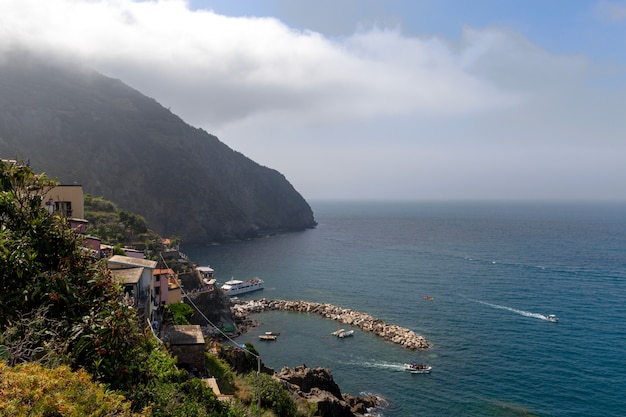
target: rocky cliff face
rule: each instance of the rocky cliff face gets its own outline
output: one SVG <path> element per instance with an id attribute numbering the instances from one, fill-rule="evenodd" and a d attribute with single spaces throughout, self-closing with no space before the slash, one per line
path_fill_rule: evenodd
<path id="1" fill-rule="evenodd" d="M 180 235 L 186 243 L 203 243 L 256 237 L 283 231 L 295 231 L 314 227 L 316 223 L 310 206 L 281 173 L 262 166 L 233 150 L 205 131 L 190 126 L 155 101 L 119 81 L 94 72 L 44 63 L 31 57 L 15 54 L 0 63 L 0 157 L 28 160 L 35 171 L 42 171 L 64 183 L 80 183 L 86 193 L 112 200 L 125 210 L 143 215 L 155 231 L 164 236 Z"/>
<path id="2" fill-rule="evenodd" d="M 295 398 L 305 398 L 308 402 L 316 404 L 317 409 L 316 416 L 333 417 L 356 417 L 365 415 L 367 410 L 379 405 L 379 400 L 376 396 L 357 397 L 342 393 L 332 377 L 330 370 L 323 368 L 308 368 L 304 365 L 293 369 L 285 367 L 273 376 L 279 379 Z"/>

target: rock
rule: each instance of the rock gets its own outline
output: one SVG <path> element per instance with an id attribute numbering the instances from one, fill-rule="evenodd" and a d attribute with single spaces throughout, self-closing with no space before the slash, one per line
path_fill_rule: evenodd
<path id="1" fill-rule="evenodd" d="M 292 369 L 285 367 L 279 372 L 274 375 L 289 391 L 294 398 L 304 398 L 307 402 L 315 404 L 317 411 L 315 416 L 328 417 L 361 417 L 365 415 L 368 409 L 377 406 L 379 402 L 376 396 L 359 397 L 341 393 L 339 387 L 334 381 L 330 370 L 323 368 L 308 368 L 303 365 Z"/>

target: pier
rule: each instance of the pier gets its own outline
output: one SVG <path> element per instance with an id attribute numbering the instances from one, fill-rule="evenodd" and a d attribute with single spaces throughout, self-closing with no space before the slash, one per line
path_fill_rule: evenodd
<path id="1" fill-rule="evenodd" d="M 302 301 L 270 300 L 263 298 L 258 300 L 242 301 L 233 300 L 231 308 L 235 317 L 243 317 L 251 313 L 259 313 L 271 310 L 302 313 L 311 313 L 345 324 L 354 326 L 368 332 L 372 332 L 386 340 L 392 342 L 410 350 L 424 349 L 429 348 L 429 344 L 425 338 L 408 329 L 393 324 L 389 324 L 368 314 L 324 303 Z"/>

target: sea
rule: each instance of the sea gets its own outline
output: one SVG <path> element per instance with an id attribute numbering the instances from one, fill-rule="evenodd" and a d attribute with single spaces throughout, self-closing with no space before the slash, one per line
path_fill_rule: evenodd
<path id="1" fill-rule="evenodd" d="M 355 327 L 340 325 L 355 331 L 354 336 L 340 340 L 330 335 L 340 324 L 312 314 L 269 312 L 251 316 L 261 324 L 232 343 L 251 342 L 260 353 L 263 363 L 277 370 L 300 365 L 329 368 L 342 392 L 357 395 L 374 394 L 381 398 L 382 406 L 370 412 L 374 416 L 626 416 L 626 202 L 522 201 L 310 201 L 318 226 L 311 230 L 219 245 L 183 246 L 182 251 L 196 263 L 213 267 L 219 284 L 231 279 L 263 278 L 266 289 L 238 297 L 243 300 L 261 298 L 313 301 L 356 310 L 422 334 L 432 346 L 427 350 L 411 351 Z M 416 362 L 433 366 L 432 374 L 412 374 L 403 370 L 403 363 Z M 267 331 L 281 332 L 276 342 L 260 341 L 257 336 Z M 548 313 L 559 317 L 558 324 L 545 319 Z"/>

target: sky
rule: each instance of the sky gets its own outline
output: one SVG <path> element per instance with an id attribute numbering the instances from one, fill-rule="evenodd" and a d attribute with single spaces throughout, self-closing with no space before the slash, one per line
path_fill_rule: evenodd
<path id="1" fill-rule="evenodd" d="M 224 143 L 262 165 L 278 170 L 307 199 L 448 199 L 626 199 L 626 1 L 557 0 L 179 0 L 0 0 L 0 56 L 17 47 L 80 63 L 121 81 L 158 101 L 188 123 L 217 136 Z"/>

